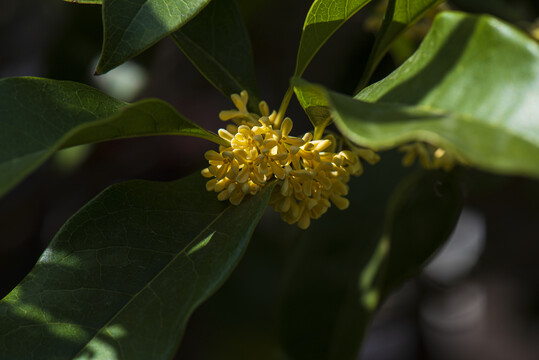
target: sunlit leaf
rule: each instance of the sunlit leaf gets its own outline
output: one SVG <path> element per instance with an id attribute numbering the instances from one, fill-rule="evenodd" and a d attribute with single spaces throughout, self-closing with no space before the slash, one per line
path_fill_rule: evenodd
<path id="1" fill-rule="evenodd" d="M 327 99 L 332 107 L 335 123 L 343 134 L 357 144 L 380 150 L 395 147 L 407 142 L 420 141 L 441 147 L 456 157 L 459 161 L 485 170 L 499 173 L 539 177 L 539 61 L 539 44 L 522 32 L 490 16 L 473 16 L 455 12 L 444 12 L 436 18 L 431 30 L 416 53 L 398 69 L 383 80 L 369 87 L 353 98 L 327 91 Z"/>
<path id="2" fill-rule="evenodd" d="M 248 198 L 238 206 L 216 200 L 216 193 L 206 191 L 202 176 L 198 174 L 169 183 L 132 181 L 112 186 L 88 203 L 63 226 L 31 272 L 0 304 L 0 355 L 6 359 L 169 359 L 174 355 L 188 319 L 196 307 L 215 292 L 227 278 L 243 254 L 253 231 L 267 203 L 273 186 L 269 186 L 256 196 Z"/>
<path id="3" fill-rule="evenodd" d="M 258 89 L 255 76 L 250 40 L 237 6 L 233 0 L 213 0 L 201 13 L 178 31 L 171 34 L 176 43 L 203 75 L 219 90 L 226 96 L 246 90 L 248 91 L 251 108 L 257 109 L 258 103 Z"/>
<path id="4" fill-rule="evenodd" d="M 95 73 L 101 74 L 105 73 L 120 65 L 124 62 L 145 50 L 164 37 L 177 30 L 197 14 L 208 4 L 210 0 L 192 0 L 188 1 L 180 0 L 106 0 L 103 5 L 103 16 L 104 36 L 102 53 Z"/>
<path id="5" fill-rule="evenodd" d="M 184 135 L 200 137 L 216 142 L 221 141 L 219 137 L 203 129 L 181 115 L 167 103 L 154 99 L 145 100 L 132 104 L 128 104 L 110 97 L 88 86 L 76 83 L 35 78 L 10 78 L 0 80 L 0 195 L 4 193 L 41 164 L 57 150 L 65 147 L 134 136 L 163 135 Z"/>
<path id="6" fill-rule="evenodd" d="M 528 125 L 529 134 L 520 134 L 512 129 L 512 122 L 505 122 L 494 125 L 487 119 L 449 112 L 442 112 L 418 106 L 387 105 L 382 103 L 367 103 L 334 93 L 330 95 L 335 109 L 335 121 L 341 132 L 357 144 L 378 149 L 392 148 L 405 143 L 416 141 L 422 141 L 441 147 L 455 156 L 460 162 L 497 173 L 539 177 L 539 136 L 539 125 L 537 130 Z"/>

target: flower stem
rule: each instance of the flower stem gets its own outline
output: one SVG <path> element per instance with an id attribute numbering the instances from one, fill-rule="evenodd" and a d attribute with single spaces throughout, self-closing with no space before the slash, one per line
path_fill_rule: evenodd
<path id="1" fill-rule="evenodd" d="M 288 106 L 292 97 L 293 93 L 293 87 L 289 86 L 285 94 L 279 109 L 274 125 L 276 129 L 279 129 L 283 119 Z"/>
<path id="2" fill-rule="evenodd" d="M 319 140 L 322 138 L 325 128 L 325 124 L 321 126 L 320 125 L 316 126 L 315 125 L 314 131 L 313 140 Z"/>

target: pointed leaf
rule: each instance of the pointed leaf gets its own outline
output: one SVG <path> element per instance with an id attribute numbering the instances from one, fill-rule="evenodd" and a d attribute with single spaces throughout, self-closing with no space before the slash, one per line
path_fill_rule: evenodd
<path id="1" fill-rule="evenodd" d="M 202 74 L 219 90 L 226 96 L 246 90 L 248 91 L 251 108 L 258 109 L 258 89 L 255 76 L 250 40 L 237 6 L 233 0 L 213 0 L 201 13 L 178 31 L 171 34 L 175 42 Z"/>
<path id="2" fill-rule="evenodd" d="M 524 33 L 490 16 L 473 16 L 455 12 L 444 12 L 436 18 L 431 30 L 416 53 L 399 68 L 385 79 L 369 87 L 353 98 L 329 92 L 327 97 L 333 109 L 334 121 L 343 134 L 356 143 L 377 149 L 387 149 L 412 141 L 422 141 L 444 148 L 462 162 L 482 169 L 499 173 L 539 177 L 539 119 L 537 114 L 539 101 L 539 45 Z"/>
<path id="3" fill-rule="evenodd" d="M 389 49 L 394 40 L 410 26 L 416 22 L 427 12 L 431 9 L 440 4 L 444 0 L 390 0 L 380 29 L 378 32 L 374 46 L 371 52 L 359 86 L 360 89 L 366 85 L 376 67 Z"/>
<path id="4" fill-rule="evenodd" d="M 31 272 L 0 304 L 0 353 L 3 359 L 142 359 L 169 359 L 173 356 L 190 315 L 198 305 L 214 293 L 227 278 L 238 262 L 245 250 L 251 235 L 267 203 L 273 186 L 269 186 L 256 196 L 248 198 L 239 207 L 217 201 L 215 193 L 207 192 L 201 175 L 197 174 L 180 180 L 168 183 L 132 181 L 112 186 L 88 203 L 63 226 Z"/>
<path id="5" fill-rule="evenodd" d="M 189 1 L 179 0 L 106 0 L 103 5 L 103 21 L 104 31 L 103 50 L 96 71 L 99 75 L 105 73 L 120 65 L 127 60 L 142 52 L 164 37 L 177 30 L 195 16 L 208 4 L 210 0 L 193 0 Z"/>
<path id="6" fill-rule="evenodd" d="M 163 101 L 152 99 L 132 104 L 128 104 L 110 97 L 90 87 L 78 83 L 35 78 L 10 78 L 0 80 L 0 196 L 41 164 L 56 150 L 70 146 L 127 137 L 170 134 L 195 136 L 217 142 L 221 138 L 206 131 L 182 116 L 173 108 Z"/>
<path id="7" fill-rule="evenodd" d="M 297 60 L 294 75 L 300 77 L 314 56 L 322 46 L 336 30 L 358 11 L 371 1 L 369 0 L 315 0 L 312 5 L 308 13 L 304 24 L 297 56 Z"/>

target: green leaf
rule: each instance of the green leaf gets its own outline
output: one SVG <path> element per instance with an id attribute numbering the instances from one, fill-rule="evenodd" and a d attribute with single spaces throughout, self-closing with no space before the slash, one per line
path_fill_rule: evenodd
<path id="1" fill-rule="evenodd" d="M 372 104 L 334 93 L 330 95 L 334 110 L 335 122 L 342 133 L 354 142 L 364 146 L 381 150 L 398 146 L 408 142 L 421 141 L 441 147 L 463 163 L 496 173 L 539 177 L 539 124 L 530 122 L 526 133 L 514 129 L 514 124 L 510 120 L 496 123 L 487 118 L 476 118 L 463 113 L 446 112 L 421 106 L 408 106 L 378 103 Z"/>
<path id="2" fill-rule="evenodd" d="M 246 90 L 249 94 L 250 108 L 258 109 L 258 89 L 255 76 L 250 40 L 237 6 L 233 0 L 213 0 L 199 15 L 179 30 L 171 34 L 175 42 L 202 74 L 219 90 L 226 96 Z"/>
<path id="3" fill-rule="evenodd" d="M 420 141 L 444 148 L 462 162 L 489 171 L 505 174 L 539 177 L 539 123 L 537 114 L 539 101 L 539 45 L 524 33 L 490 16 L 473 16 L 455 12 L 444 12 L 436 18 L 433 27 L 416 53 L 398 69 L 383 80 L 365 89 L 355 99 L 328 91 L 327 98 L 332 105 L 335 124 L 343 134 L 357 144 L 380 150 L 395 147 L 407 142 Z"/>
<path id="4" fill-rule="evenodd" d="M 381 298 L 387 296 L 391 290 L 398 286 L 408 279 L 418 274 L 426 263 L 447 240 L 455 226 L 463 206 L 463 200 L 458 178 L 456 173 L 446 173 L 442 171 L 420 171 L 405 179 L 394 192 L 388 207 L 385 224 L 384 234 L 381 238 L 381 242 L 389 240 L 389 250 L 387 254 L 387 267 L 380 291 Z"/>
<path id="5" fill-rule="evenodd" d="M 409 170 L 401 167 L 397 160 L 388 159 L 384 155 L 384 161 L 377 165 L 366 169 L 363 175 L 350 181 L 349 208 L 344 211 L 332 208 L 320 219 L 312 222 L 308 230 L 301 233 L 287 267 L 280 309 L 280 333 L 281 341 L 290 358 L 298 360 L 308 359 L 351 360 L 357 358 L 356 354 L 369 319 L 360 303 L 358 280 L 361 272 L 370 260 L 371 254 L 375 251 L 382 232 L 385 205 L 393 189 L 398 183 L 398 179 Z"/>
<path id="6" fill-rule="evenodd" d="M 200 137 L 216 142 L 220 141 L 219 137 L 206 131 L 182 116 L 173 108 L 163 101 L 152 99 L 132 104 L 128 104 L 110 97 L 88 86 L 72 82 L 33 78 L 10 78 L 0 80 L 0 196 L 41 164 L 57 150 L 66 147 L 120 138 L 153 135 L 186 135 Z"/>
<path id="7" fill-rule="evenodd" d="M 179 0 L 106 0 L 103 5 L 103 15 L 104 37 L 102 53 L 97 66 L 96 73 L 101 74 L 105 73 L 120 65 L 127 60 L 139 54 L 164 37 L 177 30 L 195 16 L 208 4 L 210 0 L 193 0 L 189 1 Z"/>
<path id="8" fill-rule="evenodd" d="M 383 162 L 367 170 L 359 179 L 352 179 L 350 186 L 350 208 L 343 212 L 332 209 L 319 221 L 313 222 L 309 231 L 302 234 L 289 265 L 281 308 L 281 334 L 283 345 L 292 359 L 333 359 L 338 360 L 357 359 L 357 353 L 375 311 L 387 296 L 390 289 L 416 274 L 425 262 L 446 239 L 454 225 L 461 208 L 461 199 L 458 185 L 453 176 L 440 172 L 424 172 L 409 176 L 400 184 L 404 175 L 411 171 L 400 167 L 399 154 L 385 154 Z"/>
<path id="9" fill-rule="evenodd" d="M 130 359 L 170 359 L 174 354 L 190 314 L 222 285 L 243 255 L 252 233 L 267 204 L 273 185 L 267 186 L 259 195 L 246 199 L 239 207 L 217 201 L 215 193 L 207 192 L 201 175 L 197 174 L 171 183 L 132 181 L 112 186 L 88 203 L 62 227 L 29 275 L 0 303 L 0 353 L 3 359 Z"/>
<path id="10" fill-rule="evenodd" d="M 104 0 L 62 0 L 64 1 L 72 3 L 81 4 L 92 4 L 101 5 L 103 1 Z"/>
<path id="11" fill-rule="evenodd" d="M 314 56 L 322 46 L 336 30 L 358 11 L 371 1 L 369 0 L 315 0 L 312 5 L 308 13 L 304 24 L 297 56 L 297 60 L 294 75 L 300 77 Z"/>
<path id="12" fill-rule="evenodd" d="M 315 139 L 319 139 L 327 126 L 331 124 L 332 120 L 329 104 L 325 96 L 324 91 L 319 88 L 311 86 L 304 86 L 308 83 L 299 78 L 293 78 L 291 83 L 294 88 L 294 91 L 299 102 L 305 111 L 314 127 Z"/>
<path id="13" fill-rule="evenodd" d="M 427 12 L 431 9 L 440 4 L 444 0 L 390 0 L 380 29 L 378 32 L 374 46 L 369 56 L 369 59 L 359 84 L 359 89 L 363 88 L 369 80 L 374 70 L 389 49 L 394 40 L 410 26 L 416 22 Z"/>

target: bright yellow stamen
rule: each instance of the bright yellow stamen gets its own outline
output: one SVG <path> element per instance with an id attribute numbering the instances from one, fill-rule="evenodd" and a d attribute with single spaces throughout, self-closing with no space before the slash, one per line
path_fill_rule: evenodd
<path id="1" fill-rule="evenodd" d="M 206 185 L 207 190 L 218 192 L 217 198 L 222 201 L 227 200 L 234 205 L 239 205 L 247 194 L 254 195 L 258 192 L 271 180 L 281 180 L 272 196 L 270 203 L 281 216 L 284 221 L 291 224 L 297 223 L 300 228 L 305 229 L 309 227 L 312 219 L 317 219 L 324 214 L 333 203 L 338 209 L 346 209 L 350 203 L 345 197 L 348 192 L 347 183 L 352 175 L 359 175 L 363 171 L 359 156 L 370 163 L 375 163 L 379 158 L 377 154 L 368 149 L 354 149 L 335 153 L 337 146 L 335 137 L 330 135 L 321 140 L 313 140 L 313 134 L 309 132 L 300 137 L 289 136 L 294 124 L 290 118 L 284 118 L 280 127 L 276 129 L 277 114 L 274 110 L 271 114 L 268 106 L 264 101 L 259 103 L 260 115 L 247 112 L 248 95 L 244 90 L 240 95 L 234 94 L 230 97 L 238 110 L 227 110 L 220 112 L 219 117 L 223 120 L 233 120 L 236 125 L 230 124 L 218 131 L 219 136 L 229 142 L 230 146 L 220 146 L 219 152 L 211 150 L 204 155 L 211 165 L 202 171 L 202 175 L 210 179 Z"/>

